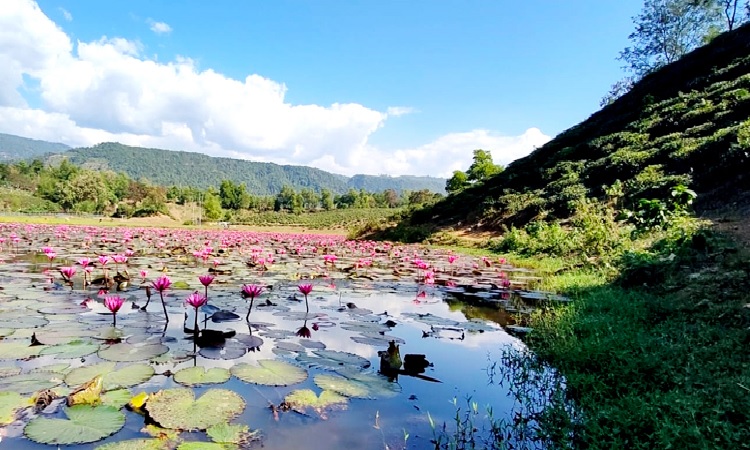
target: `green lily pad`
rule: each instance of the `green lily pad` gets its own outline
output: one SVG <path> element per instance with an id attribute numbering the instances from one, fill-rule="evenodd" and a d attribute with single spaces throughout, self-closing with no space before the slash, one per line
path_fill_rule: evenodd
<path id="1" fill-rule="evenodd" d="M 165 345 L 156 343 L 148 344 L 140 344 L 118 343 L 99 350 L 98 354 L 100 358 L 108 361 L 123 362 L 132 362 L 149 360 L 167 352 L 170 349 Z"/>
<path id="2" fill-rule="evenodd" d="M 312 352 L 318 357 L 305 354 L 301 354 L 295 359 L 299 362 L 313 367 L 318 367 L 338 369 L 342 367 L 347 367 L 355 369 L 364 369 L 370 367 L 371 364 L 369 360 L 358 355 L 346 352 L 342 352 L 329 350 L 319 350 Z"/>
<path id="3" fill-rule="evenodd" d="M 40 355 L 54 355 L 56 359 L 77 359 L 86 356 L 95 352 L 99 349 L 99 345 L 92 343 L 79 340 L 76 340 L 69 343 L 50 346 L 46 346 L 41 350 Z"/>
<path id="4" fill-rule="evenodd" d="M 59 385 L 63 382 L 63 375 L 55 372 L 36 372 L 16 375 L 0 378 L 0 391 L 10 391 L 23 394 L 35 392 L 40 390 L 52 388 Z"/>
<path id="5" fill-rule="evenodd" d="M 15 392 L 0 392 L 0 425 L 6 425 L 13 422 L 17 411 L 30 405 L 28 397 L 26 398 Z"/>
<path id="6" fill-rule="evenodd" d="M 238 446 L 234 444 L 217 443 L 207 442 L 185 442 L 180 444 L 177 450 L 234 450 L 238 449 Z"/>
<path id="7" fill-rule="evenodd" d="M 172 289 L 177 290 L 190 290 L 191 288 L 189 284 L 187 282 L 183 281 L 175 281 L 171 286 Z"/>
<path id="8" fill-rule="evenodd" d="M 24 429 L 25 435 L 33 441 L 44 444 L 59 445 L 68 445 L 94 442 L 113 434 L 120 430 L 125 422 L 125 415 L 116 408 L 111 406 L 100 406 L 78 405 L 64 409 L 67 419 L 41 417 L 31 420 Z"/>
<path id="9" fill-rule="evenodd" d="M 233 366 L 231 370 L 232 374 L 243 381 L 250 383 L 273 386 L 282 386 L 294 384 L 304 381 L 307 377 L 307 371 L 303 369 L 286 362 L 277 360 L 260 360 L 257 366 L 243 363 Z"/>
<path id="10" fill-rule="evenodd" d="M 52 364 L 44 366 L 34 368 L 29 371 L 30 373 L 47 372 L 45 373 L 52 372 L 62 374 L 66 373 L 70 366 L 70 363 L 55 363 L 57 364 Z"/>
<path id="11" fill-rule="evenodd" d="M 145 407 L 153 419 L 164 428 L 187 430 L 203 430 L 219 423 L 227 422 L 242 412 L 245 406 L 244 400 L 235 392 L 224 389 L 211 389 L 205 392 L 201 397 L 196 400 L 192 389 L 184 388 L 176 388 L 163 390 L 151 395 Z"/>
<path id="12" fill-rule="evenodd" d="M 250 432 L 248 425 L 221 423 L 211 427 L 206 430 L 207 435 L 211 438 L 214 443 L 229 444 L 242 444 L 248 442 L 257 436 L 259 432 L 257 430 Z"/>
<path id="13" fill-rule="evenodd" d="M 305 413 L 307 409 L 311 409 L 322 415 L 325 409 L 335 407 L 345 407 L 348 401 L 348 398 L 330 390 L 323 390 L 319 396 L 313 391 L 309 389 L 302 389 L 293 391 L 285 397 L 284 401 L 293 409 L 298 412 Z"/>
<path id="14" fill-rule="evenodd" d="M 110 443 L 98 446 L 94 450 L 167 450 L 170 448 L 171 442 L 167 440 L 155 439 L 134 439 L 130 440 Z"/>
<path id="15" fill-rule="evenodd" d="M 102 404 L 106 405 L 113 406 L 119 409 L 128 404 L 133 396 L 131 392 L 127 389 L 117 389 L 115 390 L 106 392 L 101 395 Z"/>
<path id="16" fill-rule="evenodd" d="M 21 368 L 16 366 L 11 366 L 13 367 L 0 367 L 0 378 L 15 375 L 17 375 L 21 373 Z"/>
<path id="17" fill-rule="evenodd" d="M 29 346 L 29 342 L 13 341 L 9 342 L 0 342 L 0 360 L 18 360 L 25 359 L 38 354 L 43 350 L 44 346 Z"/>
<path id="18" fill-rule="evenodd" d="M 399 385 L 395 383 L 389 382 L 387 378 L 376 374 L 370 374 L 358 372 L 344 372 L 347 376 L 341 376 L 330 374 L 319 374 L 314 377 L 315 384 L 320 388 L 325 390 L 329 390 L 348 397 L 368 399 L 385 398 L 395 396 L 400 390 Z"/>
<path id="19" fill-rule="evenodd" d="M 228 381 L 230 377 L 230 371 L 224 368 L 213 368 L 207 369 L 203 367 L 189 367 L 177 371 L 174 375 L 174 381 L 187 386 L 191 386 L 203 384 L 219 384 Z"/>
<path id="20" fill-rule="evenodd" d="M 103 375 L 103 389 L 109 390 L 132 387 L 147 381 L 153 376 L 155 372 L 153 368 L 146 364 L 134 364 L 125 366 L 116 371 L 116 364 L 112 362 L 103 362 L 101 363 L 81 367 L 71 370 L 65 377 L 65 382 L 70 386 L 76 386 L 84 383 L 99 375 Z"/>

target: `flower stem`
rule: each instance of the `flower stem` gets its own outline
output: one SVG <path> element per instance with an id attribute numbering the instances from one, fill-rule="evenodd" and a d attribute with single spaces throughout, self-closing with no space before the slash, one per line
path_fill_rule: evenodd
<path id="1" fill-rule="evenodd" d="M 163 295 L 163 292 L 160 291 L 160 296 L 164 312 L 165 316 L 166 322 L 169 322 L 169 319 L 167 311 L 166 306 Z"/>

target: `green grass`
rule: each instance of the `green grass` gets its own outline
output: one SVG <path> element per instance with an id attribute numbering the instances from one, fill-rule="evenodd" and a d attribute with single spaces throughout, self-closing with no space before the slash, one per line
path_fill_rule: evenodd
<path id="1" fill-rule="evenodd" d="M 748 353 L 750 316 L 744 292 L 749 281 L 747 256 L 735 253 L 735 248 L 710 233 L 699 233 L 657 256 L 658 268 L 664 272 L 664 281 L 650 288 L 633 286 L 638 271 L 626 266 L 621 277 L 613 278 L 606 272 L 595 269 L 560 273 L 547 283 L 575 298 L 572 305 L 538 311 L 530 321 L 534 330 L 527 341 L 537 358 L 552 365 L 565 377 L 566 391 L 584 418 L 574 434 L 573 447 L 592 449 L 618 448 L 641 449 L 664 448 L 721 449 L 750 447 L 750 359 Z M 545 426 L 554 428 L 554 423 L 570 425 L 570 421 L 551 415 Z M 706 236 L 713 241 L 704 249 Z M 660 258 L 676 255 L 671 261 Z"/>

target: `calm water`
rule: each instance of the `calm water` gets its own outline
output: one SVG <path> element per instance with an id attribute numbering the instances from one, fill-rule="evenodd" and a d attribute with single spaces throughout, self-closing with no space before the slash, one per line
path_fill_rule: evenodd
<path id="1" fill-rule="evenodd" d="M 241 320 L 216 323 L 208 321 L 208 328 L 235 331 L 240 340 L 229 338 L 224 351 L 218 350 L 183 360 L 179 358 L 190 354 L 194 344 L 182 326 L 192 326 L 191 309 L 184 307 L 184 299 L 191 291 L 204 288 L 194 280 L 206 267 L 183 261 L 179 270 L 175 267 L 180 260 L 172 257 L 167 264 L 161 259 L 135 257 L 129 263 L 130 274 L 147 267 L 156 277 L 162 264 L 171 267 L 166 274 L 189 283 L 189 289 L 171 289 L 166 296 L 170 318 L 166 329 L 159 297 L 155 294 L 146 312 L 131 308 L 130 302 L 145 305 L 146 293 L 136 280 L 120 294 L 128 301 L 118 316 L 117 325 L 127 342 L 160 341 L 169 347 L 169 356 L 150 360 L 157 373 L 148 381 L 129 389 L 134 394 L 181 386 L 168 374 L 190 366 L 230 368 L 239 363 L 253 363 L 266 359 L 282 359 L 308 369 L 309 375 L 305 382 L 285 387 L 272 387 L 246 383 L 234 377 L 225 383 L 195 387 L 196 397 L 210 388 L 223 387 L 239 393 L 247 404 L 242 414 L 232 421 L 260 430 L 261 440 L 255 446 L 271 449 L 313 448 L 338 449 L 430 448 L 433 435 L 428 418 L 428 412 L 436 424 L 451 423 L 456 413 L 455 401 L 464 412 L 469 396 L 482 413 L 487 405 L 493 407 L 495 418 L 509 418 L 513 405 L 506 389 L 491 383 L 487 368 L 507 346 L 523 347 L 517 339 L 508 335 L 496 322 L 505 323 L 505 315 L 493 309 L 483 310 L 445 301 L 450 298 L 441 288 L 394 280 L 340 279 L 313 280 L 314 290 L 310 298 L 310 340 L 293 334 L 304 324 L 305 303 L 297 292 L 297 282 L 285 281 L 290 273 L 260 274 L 256 279 L 273 285 L 274 289 L 257 300 L 250 316 L 251 330 L 245 321 L 248 302 L 240 297 L 239 289 L 248 272 L 219 275 L 209 289 L 209 303 L 224 310 L 237 312 Z M 5 329 L 3 342 L 28 342 L 33 332 L 50 339 L 65 341 L 63 330 L 105 348 L 107 344 L 93 336 L 109 328 L 112 317 L 96 301 L 81 307 L 82 300 L 97 297 L 95 288 L 85 291 L 62 286 L 56 271 L 44 272 L 48 265 L 43 254 L 7 255 L 0 276 L 0 312 L 0 329 Z M 312 378 L 318 373 L 332 373 L 332 369 L 309 362 L 318 348 L 357 355 L 371 362 L 365 371 L 377 373 L 380 362 L 378 351 L 386 350 L 390 338 L 399 341 L 401 356 L 422 353 L 431 364 L 422 375 L 435 381 L 401 374 L 393 382 L 399 393 L 390 398 L 350 399 L 345 409 L 337 408 L 327 411 L 322 417 L 315 413 L 302 414 L 292 411 L 274 414 L 268 405 L 279 405 L 292 390 L 308 388 L 320 393 Z M 19 366 L 23 372 L 65 362 L 70 369 L 102 361 L 95 352 L 80 358 L 69 359 L 41 356 L 25 360 L 1 360 L 0 367 Z M 3 435 L 0 448 L 27 450 L 51 448 L 24 438 L 23 425 L 36 416 L 27 409 L 14 424 L 0 429 Z M 106 443 L 149 436 L 141 432 L 145 417 L 126 410 L 126 426 L 116 434 L 96 443 L 71 446 L 67 448 L 92 449 Z M 248 349 L 239 343 L 251 333 L 264 341 L 258 348 Z M 182 433 L 184 440 L 208 441 L 204 432 Z M 389 320 L 396 323 L 388 332 L 374 333 L 370 329 Z M 22 317 L 44 318 L 44 323 L 25 326 Z M 464 310 L 471 316 L 493 317 L 494 321 L 476 318 L 468 322 Z M 45 417 L 64 417 L 61 407 Z M 277 306 L 257 306 L 267 300 Z M 417 297 L 418 290 L 427 292 L 424 297 Z M 311 358 L 300 361 L 300 353 Z"/>

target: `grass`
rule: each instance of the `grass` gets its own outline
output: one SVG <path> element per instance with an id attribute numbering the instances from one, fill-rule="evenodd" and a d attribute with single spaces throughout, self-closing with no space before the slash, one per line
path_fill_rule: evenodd
<path id="1" fill-rule="evenodd" d="M 739 254 L 731 243 L 708 232 L 695 235 L 654 260 L 665 279 L 651 287 L 635 286 L 640 268 L 631 259 L 618 278 L 593 269 L 588 273 L 561 273 L 551 283 L 575 299 L 573 305 L 538 311 L 531 321 L 534 332 L 529 336 L 528 344 L 540 360 L 550 363 L 565 376 L 566 394 L 573 399 L 585 418 L 568 445 L 589 449 L 620 448 L 639 449 L 664 448 L 721 449 L 750 447 L 750 360 L 748 352 L 750 316 L 744 294 L 749 278 L 747 256 Z M 714 240 L 706 246 L 706 238 Z"/>

